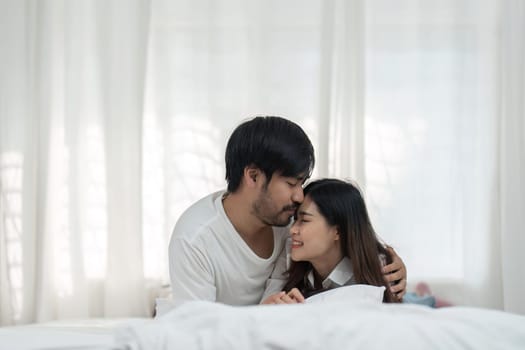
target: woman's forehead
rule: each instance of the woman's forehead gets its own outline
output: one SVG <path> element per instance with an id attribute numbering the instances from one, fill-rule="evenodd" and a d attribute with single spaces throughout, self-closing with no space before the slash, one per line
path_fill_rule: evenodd
<path id="1" fill-rule="evenodd" d="M 311 198 L 307 194 L 298 209 L 298 213 L 300 214 L 305 212 L 311 214 L 317 214 L 318 212 L 317 206 L 315 204 Z"/>

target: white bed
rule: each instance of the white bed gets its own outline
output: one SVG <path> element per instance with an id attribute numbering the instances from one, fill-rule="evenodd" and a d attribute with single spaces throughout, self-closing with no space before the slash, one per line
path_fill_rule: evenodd
<path id="1" fill-rule="evenodd" d="M 424 306 L 400 304 L 382 304 L 370 298 L 340 298 L 345 293 L 351 292 L 355 296 L 356 288 L 345 287 L 332 296 L 321 296 L 314 302 L 298 305 L 234 307 L 210 302 L 190 302 L 166 313 L 155 320 L 141 319 L 63 323 L 18 327 L 0 328 L 0 348 L 12 350 L 43 349 L 124 349 L 128 350 L 193 349 L 339 349 L 347 348 L 372 349 L 525 349 L 525 316 L 487 309 L 459 307 L 432 309 Z"/>
<path id="2" fill-rule="evenodd" d="M 93 319 L 60 321 L 11 327 L 0 328 L 0 350 L 12 350 L 53 349 L 57 350 L 74 349 L 91 349 L 96 350 L 127 349 L 119 344 L 116 335 L 118 329 L 131 323 L 138 322 L 142 323 L 148 320 L 133 319 Z"/>

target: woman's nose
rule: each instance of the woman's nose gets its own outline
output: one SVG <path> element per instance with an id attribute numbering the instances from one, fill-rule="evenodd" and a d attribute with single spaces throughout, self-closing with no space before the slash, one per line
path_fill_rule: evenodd
<path id="1" fill-rule="evenodd" d="M 291 236 L 296 235 L 299 233 L 297 222 L 297 221 L 291 226 L 290 230 L 290 234 Z"/>

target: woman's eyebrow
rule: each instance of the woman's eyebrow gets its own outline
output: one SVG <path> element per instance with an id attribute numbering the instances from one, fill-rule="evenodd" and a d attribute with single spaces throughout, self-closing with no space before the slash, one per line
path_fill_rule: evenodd
<path id="1" fill-rule="evenodd" d="M 315 216 L 311 213 L 309 213 L 303 210 L 302 210 L 298 211 L 299 216 L 300 215 L 307 216 Z"/>

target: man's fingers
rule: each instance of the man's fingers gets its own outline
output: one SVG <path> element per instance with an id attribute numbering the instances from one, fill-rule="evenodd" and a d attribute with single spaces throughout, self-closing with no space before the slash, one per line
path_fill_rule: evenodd
<path id="1" fill-rule="evenodd" d="M 383 267 L 383 272 L 385 273 L 389 273 L 393 271 L 396 271 L 403 268 L 405 266 L 404 265 L 401 259 L 397 254 L 393 248 L 389 246 L 386 247 L 388 255 L 390 255 L 392 262 L 389 264 Z"/>
<path id="2" fill-rule="evenodd" d="M 398 292 L 394 292 L 394 294 L 399 300 L 403 300 L 402 299 L 406 292 L 406 281 L 404 281 L 404 286 L 402 290 Z M 402 280 L 400 283 L 403 282 Z"/>
<path id="3" fill-rule="evenodd" d="M 404 266 L 402 262 L 399 258 L 396 258 L 389 264 L 383 267 L 383 273 L 389 273 L 404 269 Z"/>
<path id="4" fill-rule="evenodd" d="M 385 279 L 388 283 L 393 283 L 404 278 L 405 275 L 402 270 L 398 270 L 398 271 L 384 275 Z"/>
<path id="5" fill-rule="evenodd" d="M 406 292 L 406 289 L 404 289 L 404 290 L 396 294 L 396 295 L 399 300 L 403 300 L 402 299 Z"/>
<path id="6" fill-rule="evenodd" d="M 400 301 L 406 292 L 407 281 L 407 277 L 406 268 L 401 258 L 397 254 L 393 248 L 389 246 L 386 247 L 388 253 L 392 259 L 391 263 L 383 267 L 384 277 L 392 292 L 398 299 L 399 297 Z"/>
<path id="7" fill-rule="evenodd" d="M 388 274 L 392 272 L 396 271 L 400 269 L 400 268 L 401 267 L 396 265 L 392 263 L 383 267 L 383 272 L 384 274 Z"/>
<path id="8" fill-rule="evenodd" d="M 406 285 L 407 283 L 405 279 L 401 279 L 397 284 L 391 286 L 390 289 L 394 294 L 397 294 L 401 292 L 404 294 L 404 290 L 406 289 Z"/>

